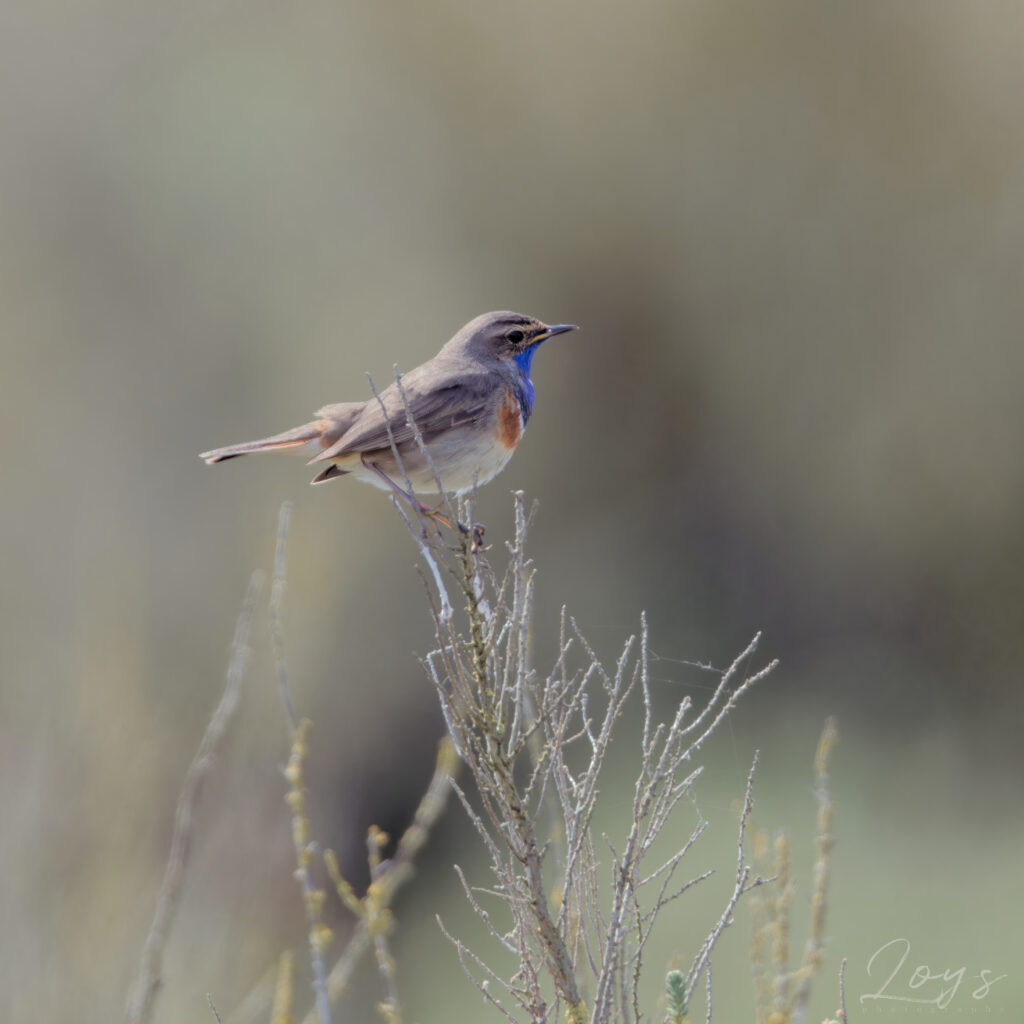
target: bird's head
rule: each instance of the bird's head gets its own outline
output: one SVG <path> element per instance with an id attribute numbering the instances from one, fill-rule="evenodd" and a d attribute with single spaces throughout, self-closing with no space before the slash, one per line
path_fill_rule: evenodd
<path id="1" fill-rule="evenodd" d="M 451 344 L 459 343 L 469 353 L 516 364 L 522 372 L 528 376 L 534 353 L 541 343 L 553 336 L 578 329 L 576 325 L 566 324 L 549 325 L 535 318 L 510 311 L 485 313 L 466 325 L 452 340 Z"/>

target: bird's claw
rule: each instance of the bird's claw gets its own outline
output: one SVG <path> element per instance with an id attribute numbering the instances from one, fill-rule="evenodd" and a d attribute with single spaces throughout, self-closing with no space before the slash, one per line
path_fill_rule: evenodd
<path id="1" fill-rule="evenodd" d="M 430 522 L 441 536 L 440 526 L 443 525 L 470 538 L 470 549 L 473 554 L 489 548 L 484 545 L 485 525 L 478 523 L 468 526 L 457 519 L 453 520 L 450 516 L 441 511 L 441 505 L 433 509 L 417 501 L 421 517 L 421 535 L 428 540 L 426 523 Z"/>

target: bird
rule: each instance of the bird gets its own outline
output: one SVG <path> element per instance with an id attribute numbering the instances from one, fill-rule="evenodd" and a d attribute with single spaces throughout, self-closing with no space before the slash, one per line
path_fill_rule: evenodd
<path id="1" fill-rule="evenodd" d="M 310 422 L 278 434 L 201 453 L 206 463 L 213 464 L 255 452 L 288 450 L 312 453 L 307 464 L 322 467 L 310 483 L 320 484 L 346 475 L 402 495 L 428 513 L 437 513 L 418 500 L 416 494 L 464 494 L 490 481 L 505 467 L 520 442 L 536 402 L 531 373 L 533 359 L 539 346 L 552 337 L 579 329 L 574 323 L 549 325 L 533 317 L 505 310 L 480 315 L 461 328 L 433 358 L 401 376 L 378 395 L 362 401 L 337 403 L 321 407 Z M 438 513 L 436 517 L 451 526 L 446 516 Z"/>

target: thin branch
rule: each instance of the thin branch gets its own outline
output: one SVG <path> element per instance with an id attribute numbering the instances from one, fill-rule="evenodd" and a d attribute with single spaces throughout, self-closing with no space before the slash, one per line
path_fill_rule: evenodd
<path id="1" fill-rule="evenodd" d="M 431 470 L 440 496 L 453 525 L 457 525 L 457 518 L 451 503 L 451 499 L 445 488 L 435 462 L 412 413 L 411 406 L 404 388 L 400 371 L 396 362 L 393 367 L 396 387 L 406 415 L 406 419 L 418 447 Z M 394 443 L 392 439 L 392 446 L 394 451 Z M 410 494 L 412 489 L 410 484 Z"/>
<path id="2" fill-rule="evenodd" d="M 275 549 L 274 574 L 269 607 L 269 616 L 272 652 L 280 696 L 286 715 L 290 734 L 294 733 L 297 723 L 289 682 L 289 675 L 285 653 L 283 619 L 283 602 L 286 585 L 287 541 L 292 505 L 286 501 L 280 506 Z"/>
<path id="3" fill-rule="evenodd" d="M 707 1007 L 706 1024 L 711 1024 L 712 1018 L 712 969 L 710 961 L 707 966 L 706 975 L 706 983 L 705 987 L 706 993 L 706 1003 Z"/>
<path id="4" fill-rule="evenodd" d="M 481 982 L 473 975 L 466 961 L 471 961 L 488 976 L 488 981 L 495 982 L 526 1008 L 525 1003 L 515 989 L 511 986 L 465 945 L 447 931 L 440 916 L 435 915 L 441 933 L 456 949 L 464 973 L 485 999 L 509 1020 L 516 1024 L 516 1020 L 491 993 L 488 982 Z"/>
<path id="5" fill-rule="evenodd" d="M 389 840 L 388 835 L 372 825 L 367 836 L 368 855 L 370 870 L 371 886 L 363 900 L 362 905 L 371 936 L 379 974 L 385 998 L 377 1007 L 388 1024 L 402 1024 L 400 999 L 398 993 L 394 959 L 391 954 L 388 933 L 392 921 L 389 909 L 378 901 L 374 884 L 385 872 L 382 862 L 381 852 Z"/>
<path id="6" fill-rule="evenodd" d="M 292 1009 L 294 989 L 295 959 L 294 954 L 289 950 L 285 950 L 279 958 L 274 991 L 274 998 L 271 1013 L 271 1024 L 291 1024 L 292 1018 Z"/>
<path id="7" fill-rule="evenodd" d="M 399 889 L 412 877 L 415 858 L 425 844 L 430 832 L 445 809 L 450 794 L 453 776 L 458 767 L 452 744 L 446 738 L 439 745 L 434 772 L 414 814 L 412 822 L 398 841 L 394 855 L 385 863 L 374 882 L 376 888 L 375 896 L 381 908 L 386 908 L 392 903 Z M 347 988 L 356 967 L 370 947 L 371 937 L 366 918 L 362 917 L 358 922 L 344 950 L 329 972 L 326 983 L 329 1001 L 334 1004 Z M 311 1010 L 303 1020 L 303 1024 L 316 1024 L 316 1010 Z"/>
<path id="8" fill-rule="evenodd" d="M 845 975 L 847 964 L 847 958 L 843 958 L 840 965 L 839 978 L 840 1007 L 839 1011 L 841 1024 L 848 1024 L 848 1020 L 846 1004 Z"/>
<path id="9" fill-rule="evenodd" d="M 818 801 L 818 814 L 816 843 L 818 856 L 813 871 L 814 882 L 811 897 L 811 914 L 806 945 L 800 969 L 796 972 L 798 980 L 793 1002 L 793 1021 L 800 1024 L 806 1015 L 812 980 L 824 961 L 825 935 L 824 931 L 831 863 L 831 852 L 835 842 L 833 831 L 835 816 L 835 804 L 830 795 L 828 767 L 830 758 L 838 739 L 838 729 L 835 719 L 830 717 L 825 724 L 814 758 L 815 794 Z"/>
<path id="10" fill-rule="evenodd" d="M 279 690 L 286 716 L 291 740 L 291 751 L 285 775 L 290 787 L 286 799 L 292 815 L 292 832 L 297 864 L 295 875 L 301 887 L 309 931 L 309 940 L 315 997 L 320 1024 L 331 1024 L 330 1004 L 327 992 L 324 950 L 331 934 L 323 920 L 323 892 L 315 886 L 310 870 L 313 850 L 304 781 L 305 760 L 308 754 L 308 733 L 312 723 L 307 719 L 297 721 L 290 689 L 284 642 L 283 617 L 283 599 L 286 586 L 286 554 L 291 505 L 285 501 L 280 508 L 275 553 L 275 574 L 270 603 L 271 638 Z"/>
<path id="11" fill-rule="evenodd" d="M 429 546 L 424 539 L 421 532 L 413 529 L 411 521 L 395 494 L 391 496 L 394 506 L 402 518 L 411 535 L 416 543 L 433 577 L 441 603 L 437 616 L 444 622 L 450 621 L 453 614 L 453 609 L 437 563 Z"/>
<path id="12" fill-rule="evenodd" d="M 688 973 L 686 981 L 687 992 L 692 992 L 697 981 L 709 962 L 711 954 L 722 933 L 732 922 L 734 910 L 740 898 L 747 892 L 763 883 L 764 879 L 757 877 L 749 882 L 751 868 L 745 864 L 744 840 L 746 827 L 753 808 L 753 783 L 760 753 L 756 751 L 748 774 L 745 797 L 738 830 L 736 879 L 733 892 L 720 918 L 705 940 Z"/>
<path id="13" fill-rule="evenodd" d="M 146 1024 L 151 1019 L 154 1003 L 160 983 L 163 952 L 180 898 L 184 875 L 190 853 L 195 810 L 204 781 L 213 765 L 216 752 L 238 706 L 243 678 L 249 655 L 249 637 L 255 604 L 263 583 L 263 573 L 253 572 L 236 627 L 222 696 L 207 725 L 195 756 L 188 769 L 178 801 L 170 851 L 158 895 L 154 917 L 143 947 L 139 969 L 126 1012 L 127 1024 Z"/>

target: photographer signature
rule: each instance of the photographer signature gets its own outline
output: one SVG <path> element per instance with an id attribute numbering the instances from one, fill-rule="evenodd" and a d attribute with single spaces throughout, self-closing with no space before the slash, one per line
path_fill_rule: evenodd
<path id="1" fill-rule="evenodd" d="M 993 976 L 992 970 L 983 967 L 978 973 L 967 978 L 967 967 L 950 968 L 940 971 L 934 971 L 926 965 L 919 965 L 910 973 L 906 983 L 911 991 L 920 995 L 899 995 L 889 990 L 904 967 L 910 952 L 910 940 L 903 938 L 894 938 L 876 950 L 867 964 L 867 972 L 870 977 L 876 965 L 882 972 L 890 962 L 894 962 L 894 966 L 877 991 L 860 996 L 861 1005 L 868 1001 L 889 1001 L 919 1005 L 929 1005 L 945 1010 L 956 996 L 965 980 L 977 983 L 969 995 L 977 1002 L 987 998 L 993 985 L 1008 975 Z"/>

